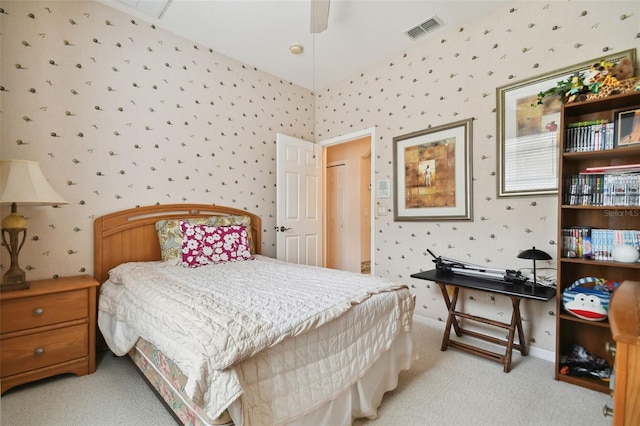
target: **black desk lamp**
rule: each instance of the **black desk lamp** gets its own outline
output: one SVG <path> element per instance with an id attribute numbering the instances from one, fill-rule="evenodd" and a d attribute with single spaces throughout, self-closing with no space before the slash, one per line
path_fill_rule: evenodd
<path id="1" fill-rule="evenodd" d="M 536 249 L 535 246 L 530 249 L 525 250 L 519 253 L 517 257 L 519 258 L 533 260 L 533 280 L 532 289 L 535 293 L 536 281 L 536 260 L 548 260 L 552 257 L 547 253 L 543 251 Z"/>

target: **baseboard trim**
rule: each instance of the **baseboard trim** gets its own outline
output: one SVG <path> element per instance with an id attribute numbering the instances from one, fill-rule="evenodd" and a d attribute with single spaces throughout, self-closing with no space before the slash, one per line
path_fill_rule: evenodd
<path id="1" fill-rule="evenodd" d="M 547 361 L 555 364 L 555 352 L 535 347 L 529 346 L 529 355 L 533 357 Z M 418 315 L 413 315 L 413 321 L 421 323 L 425 325 L 435 327 L 444 328 L 445 323 L 434 319 Z M 473 336 L 468 338 L 473 339 Z"/>

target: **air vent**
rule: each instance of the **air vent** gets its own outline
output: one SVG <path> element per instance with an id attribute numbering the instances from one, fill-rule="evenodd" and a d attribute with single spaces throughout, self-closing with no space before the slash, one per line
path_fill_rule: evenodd
<path id="1" fill-rule="evenodd" d="M 442 21 L 436 16 L 434 16 L 412 28 L 406 31 L 405 34 L 413 40 L 415 40 L 423 36 L 439 27 L 443 25 Z"/>

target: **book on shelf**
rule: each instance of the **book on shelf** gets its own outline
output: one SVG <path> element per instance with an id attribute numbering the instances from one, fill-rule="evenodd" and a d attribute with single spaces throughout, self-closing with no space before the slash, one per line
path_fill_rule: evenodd
<path id="1" fill-rule="evenodd" d="M 567 175 L 564 180 L 564 191 L 563 204 L 568 205 L 601 206 L 640 206 L 640 165 L 634 165 L 595 167 L 586 169 L 578 174 Z"/>
<path id="2" fill-rule="evenodd" d="M 576 226 L 574 227 L 562 229 L 562 239 L 561 243 L 562 251 L 562 257 L 571 258 L 590 258 L 591 254 L 591 233 L 592 229 L 589 227 L 584 227 Z"/>
<path id="3" fill-rule="evenodd" d="M 586 152 L 604 150 L 609 150 L 614 148 L 614 125 L 604 120 L 593 120 L 591 121 L 584 121 L 568 124 L 565 137 L 565 152 Z"/>
<path id="4" fill-rule="evenodd" d="M 569 258 L 579 258 L 606 261 L 612 261 L 612 249 L 618 245 L 631 245 L 640 251 L 640 230 L 623 230 L 601 229 L 579 226 L 568 228 L 563 228 L 561 232 L 561 247 L 562 257 Z"/>
<path id="5" fill-rule="evenodd" d="M 598 175 L 594 174 L 584 175 L 570 175 L 565 178 L 565 187 L 563 203 L 567 205 L 584 205 L 595 206 L 604 205 L 604 187 L 604 175 Z"/>
<path id="6" fill-rule="evenodd" d="M 640 172 L 640 164 L 636 163 L 636 164 L 615 165 L 607 166 L 588 167 L 580 174 L 587 174 L 598 173 L 602 174 L 609 173 L 629 173 Z"/>

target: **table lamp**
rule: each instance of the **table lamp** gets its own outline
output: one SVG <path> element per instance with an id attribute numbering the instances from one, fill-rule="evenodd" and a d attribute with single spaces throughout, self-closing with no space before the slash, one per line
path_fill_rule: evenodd
<path id="1" fill-rule="evenodd" d="M 3 281 L 0 285 L 0 291 L 16 290 L 29 288 L 29 283 L 26 279 L 25 272 L 19 267 L 18 256 L 27 236 L 26 222 L 25 218 L 17 213 L 17 205 L 38 206 L 68 204 L 51 186 L 43 175 L 38 162 L 25 160 L 1 160 L 0 165 L 0 205 L 11 204 L 11 213 L 3 219 L 1 223 L 2 241 L 9 251 L 11 262 L 9 270 L 5 273 Z M 7 234 L 9 239 L 7 243 Z"/>
<path id="2" fill-rule="evenodd" d="M 533 281 L 532 288 L 535 292 L 536 282 L 536 260 L 548 260 L 552 257 L 547 253 L 543 251 L 537 249 L 533 245 L 532 249 L 528 249 L 523 251 L 519 253 L 517 257 L 519 258 L 533 260 Z"/>

